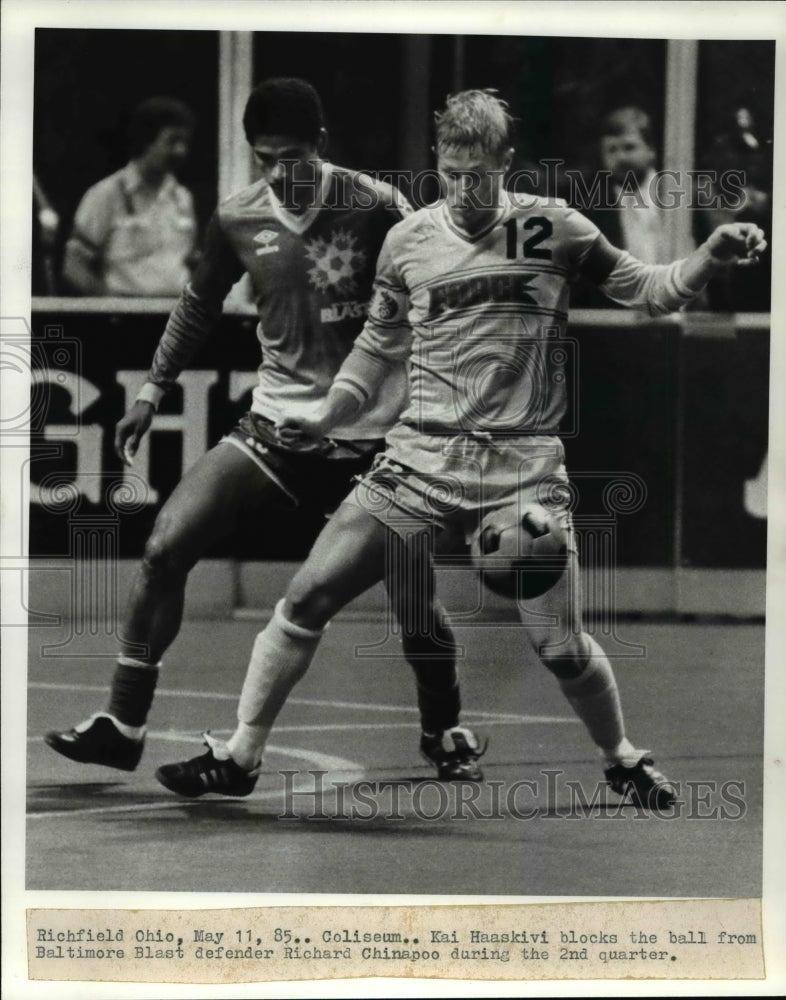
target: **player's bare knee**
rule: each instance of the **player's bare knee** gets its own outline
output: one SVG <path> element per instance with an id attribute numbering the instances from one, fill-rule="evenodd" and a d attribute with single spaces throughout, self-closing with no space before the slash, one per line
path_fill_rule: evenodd
<path id="1" fill-rule="evenodd" d="M 562 679 L 577 677 L 582 673 L 588 663 L 588 652 L 582 634 L 575 634 L 557 640 L 553 635 L 537 637 L 540 641 L 533 637 L 535 648 L 545 667 L 556 677 Z"/>
<path id="2" fill-rule="evenodd" d="M 296 577 L 290 585 L 286 594 L 283 609 L 284 616 L 292 623 L 303 628 L 317 630 L 323 629 L 332 616 L 338 609 L 330 588 L 323 583 L 313 579 Z"/>
<path id="3" fill-rule="evenodd" d="M 191 564 L 177 544 L 173 534 L 156 526 L 145 546 L 142 563 L 142 569 L 146 576 L 157 579 L 172 580 L 179 580 L 187 576 Z"/>

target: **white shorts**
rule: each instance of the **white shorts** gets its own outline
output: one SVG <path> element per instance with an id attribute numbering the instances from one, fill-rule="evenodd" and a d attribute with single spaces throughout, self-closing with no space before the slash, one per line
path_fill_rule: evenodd
<path id="1" fill-rule="evenodd" d="M 377 456 L 370 471 L 358 478 L 357 484 L 345 501 L 361 507 L 390 529 L 405 536 L 430 524 L 438 531 L 450 529 L 461 534 L 469 545 L 479 530 L 483 516 L 500 510 L 502 519 L 514 524 L 526 505 L 535 502 L 549 510 L 568 532 L 573 548 L 573 535 L 570 514 L 571 494 L 564 462 L 564 446 L 557 436 L 513 436 L 425 434 L 405 424 L 397 424 L 388 435 L 384 452 Z"/>

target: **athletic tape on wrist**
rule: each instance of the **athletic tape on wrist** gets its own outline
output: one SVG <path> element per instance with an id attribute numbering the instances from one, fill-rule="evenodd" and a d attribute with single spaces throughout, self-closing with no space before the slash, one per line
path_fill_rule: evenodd
<path id="1" fill-rule="evenodd" d="M 135 402 L 147 402 L 157 411 L 161 400 L 166 392 L 159 386 L 151 382 L 146 382 L 135 397 Z"/>

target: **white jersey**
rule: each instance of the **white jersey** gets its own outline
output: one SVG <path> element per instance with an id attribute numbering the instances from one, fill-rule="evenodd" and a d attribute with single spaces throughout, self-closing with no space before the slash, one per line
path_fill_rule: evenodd
<path id="1" fill-rule="evenodd" d="M 565 336 L 569 304 L 569 280 L 581 270 L 594 278 L 611 298 L 629 305 L 645 305 L 654 313 L 673 310 L 694 295 L 679 282 L 679 263 L 666 266 L 645 265 L 609 244 L 594 224 L 560 201 L 530 198 L 523 205 L 506 193 L 500 213 L 485 229 L 471 237 L 455 226 L 444 203 L 418 211 L 391 229 L 381 251 L 367 323 L 334 382 L 366 404 L 390 364 L 409 358 L 410 399 L 400 421 L 428 433 L 468 433 L 555 434 L 566 409 Z"/>

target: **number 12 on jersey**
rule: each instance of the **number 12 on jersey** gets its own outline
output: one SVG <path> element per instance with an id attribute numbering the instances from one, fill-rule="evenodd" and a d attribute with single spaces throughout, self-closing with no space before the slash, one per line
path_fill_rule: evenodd
<path id="1" fill-rule="evenodd" d="M 521 222 L 522 237 L 521 254 L 523 258 L 551 260 L 552 256 L 552 250 L 539 246 L 552 235 L 553 229 L 551 221 L 547 217 L 535 216 Z M 513 260 L 517 258 L 519 234 L 518 235 L 519 219 L 511 218 L 504 225 L 506 232 L 506 258 Z"/>

